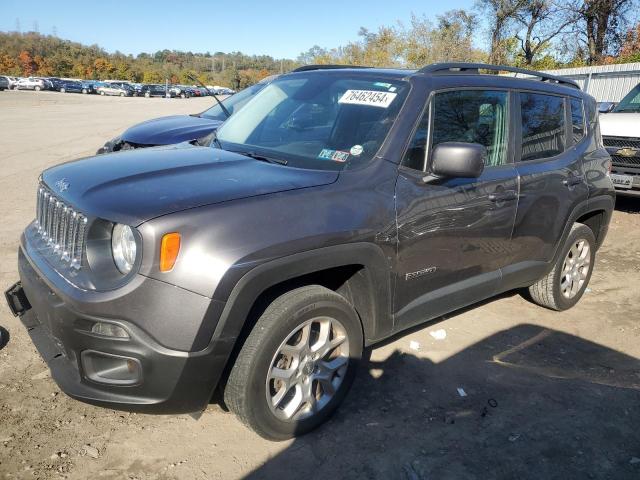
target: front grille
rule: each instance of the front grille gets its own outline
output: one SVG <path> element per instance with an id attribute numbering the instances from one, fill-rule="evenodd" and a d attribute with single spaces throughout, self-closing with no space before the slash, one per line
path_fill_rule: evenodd
<path id="1" fill-rule="evenodd" d="M 625 157 L 618 155 L 611 155 L 613 165 L 626 166 L 640 166 L 640 157 L 636 156 L 637 157 Z"/>
<path id="2" fill-rule="evenodd" d="M 75 268 L 80 268 L 85 245 L 85 236 L 87 221 L 87 217 L 66 204 L 55 196 L 45 185 L 41 184 L 38 189 L 37 200 L 36 222 L 38 231 L 43 240 L 52 248 L 54 253 L 60 260 L 69 264 Z"/>
<path id="3" fill-rule="evenodd" d="M 640 149 L 640 138 L 613 137 L 607 136 L 603 136 L 603 142 L 606 147 L 631 148 Z"/>

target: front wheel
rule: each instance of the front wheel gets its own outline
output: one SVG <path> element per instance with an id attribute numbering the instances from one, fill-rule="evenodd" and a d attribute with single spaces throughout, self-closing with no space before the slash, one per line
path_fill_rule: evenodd
<path id="1" fill-rule="evenodd" d="M 587 287 L 592 274 L 595 257 L 595 250 L 596 240 L 593 232 L 587 225 L 576 223 L 572 228 L 553 268 L 548 274 L 533 285 L 529 287 L 529 293 L 533 301 L 539 305 L 555 310 L 561 311 L 572 307 L 579 301 Z"/>
<path id="2" fill-rule="evenodd" d="M 300 288 L 284 294 L 273 301 L 258 320 L 242 348 L 232 369 L 224 391 L 224 402 L 243 422 L 263 437 L 272 440 L 282 440 L 306 433 L 326 421 L 344 399 L 354 379 L 357 367 L 362 357 L 363 337 L 360 321 L 353 307 L 340 295 L 323 287 L 315 285 Z"/>
<path id="3" fill-rule="evenodd" d="M 35 88 L 36 89 L 34 90 L 39 92 L 41 89 L 41 87 L 40 86 L 36 86 Z"/>
<path id="4" fill-rule="evenodd" d="M 125 93 L 120 93 L 120 97 L 125 97 Z"/>

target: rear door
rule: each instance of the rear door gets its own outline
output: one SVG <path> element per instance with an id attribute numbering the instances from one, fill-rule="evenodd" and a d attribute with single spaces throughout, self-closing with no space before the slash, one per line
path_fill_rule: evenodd
<path id="1" fill-rule="evenodd" d="M 553 257 L 566 225 L 573 210 L 588 198 L 588 188 L 585 179 L 581 160 L 586 142 L 574 141 L 569 97 L 550 93 L 531 91 L 522 91 L 517 94 L 515 105 L 516 125 L 519 130 L 516 134 L 516 168 L 520 178 L 520 197 L 513 237 L 514 263 L 504 270 L 504 280 L 506 288 L 537 280 L 544 272 Z"/>
<path id="2" fill-rule="evenodd" d="M 511 235 L 516 214 L 518 190 L 517 174 L 513 165 L 509 113 L 513 99 L 509 91 L 489 88 L 465 88 L 435 92 L 407 150 L 396 185 L 396 201 L 398 244 L 394 306 L 397 329 L 405 328 L 492 295 L 499 284 L 501 267 L 509 263 L 511 256 Z M 445 178 L 427 182 L 423 180 L 429 169 L 430 153 L 436 145 L 445 142 L 479 143 L 487 148 L 484 173 L 478 178 Z"/>

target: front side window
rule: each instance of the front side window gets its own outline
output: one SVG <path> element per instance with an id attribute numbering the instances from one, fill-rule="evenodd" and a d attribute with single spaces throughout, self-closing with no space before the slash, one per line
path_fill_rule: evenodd
<path id="1" fill-rule="evenodd" d="M 570 98 L 570 103 L 571 109 L 572 127 L 573 143 L 576 144 L 581 141 L 585 134 L 585 129 L 584 112 L 582 100 L 574 98 Z"/>
<path id="2" fill-rule="evenodd" d="M 434 96 L 432 113 L 433 123 L 432 148 L 435 148 L 438 144 L 446 142 L 456 142 L 477 143 L 487 148 L 486 166 L 497 166 L 507 163 L 508 126 L 508 93 L 504 91 L 474 90 L 463 90 L 439 93 Z"/>
<path id="3" fill-rule="evenodd" d="M 563 152 L 566 144 L 564 99 L 560 97 L 542 94 L 520 92 L 520 98 L 522 133 L 521 161 L 526 161 L 553 157 Z"/>
<path id="4" fill-rule="evenodd" d="M 384 141 L 403 104 L 409 89 L 408 83 L 402 80 L 369 74 L 350 72 L 328 71 L 303 73 L 282 77 L 267 86 L 222 125 L 217 134 L 218 139 L 225 150 L 283 160 L 292 167 L 334 170 L 352 168 L 372 160 Z"/>
<path id="5" fill-rule="evenodd" d="M 508 128 L 508 93 L 504 91 L 478 90 L 456 91 L 435 93 L 429 110 L 423 117 L 404 157 L 403 164 L 408 167 L 423 171 L 429 124 L 429 115 L 432 119 L 432 149 L 441 143 L 454 142 L 476 143 L 485 146 L 488 152 L 484 162 L 487 167 L 502 165 L 507 163 Z"/>

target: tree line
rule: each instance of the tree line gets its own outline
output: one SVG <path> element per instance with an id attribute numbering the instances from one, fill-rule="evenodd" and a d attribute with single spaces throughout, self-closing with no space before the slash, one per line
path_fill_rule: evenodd
<path id="1" fill-rule="evenodd" d="M 358 34 L 358 39 L 338 48 L 330 49 L 315 46 L 297 57 L 300 63 L 339 63 L 359 65 L 392 66 L 416 68 L 435 62 L 452 61 L 477 61 L 539 69 L 544 69 L 640 61 L 640 25 L 638 15 L 638 0 L 477 0 L 474 9 L 453 9 L 433 19 L 415 14 L 407 24 L 401 22 L 380 27 L 374 32 L 361 28 Z M 487 49 L 477 48 L 478 40 L 482 34 L 486 35 Z"/>
<path id="2" fill-rule="evenodd" d="M 189 76 L 194 76 L 204 83 L 240 89 L 253 84 L 269 75 L 288 71 L 299 65 L 296 61 L 265 56 L 247 55 L 239 52 L 227 53 L 199 53 L 163 50 L 150 54 L 126 55 L 120 52 L 110 53 L 96 45 L 87 46 L 51 35 L 43 35 L 37 32 L 0 32 L 0 74 L 22 76 L 51 76 L 100 80 L 115 79 L 147 83 L 163 83 L 165 79 L 174 84 L 193 84 Z"/>
<path id="3" fill-rule="evenodd" d="M 265 55 L 246 55 L 240 52 L 199 53 L 165 50 L 133 56 L 118 52 L 110 53 L 96 45 L 89 46 L 36 32 L 0 32 L 0 74 L 24 76 L 53 76 L 92 79 L 117 79 L 148 83 L 168 82 L 179 84 L 191 84 L 190 76 L 197 76 L 203 83 L 225 86 L 237 89 L 246 87 L 269 75 L 286 72 L 305 64 L 339 64 L 418 68 L 430 63 L 446 61 L 472 61 L 546 69 L 612 63 L 640 62 L 640 25 L 638 17 L 638 0 L 476 0 L 475 8 L 451 10 L 432 19 L 422 15 L 413 15 L 409 22 L 381 26 L 374 32 L 361 27 L 356 40 L 331 50 L 316 45 L 294 59 L 278 59 Z M 478 47 L 481 34 L 486 36 L 486 48 Z"/>

